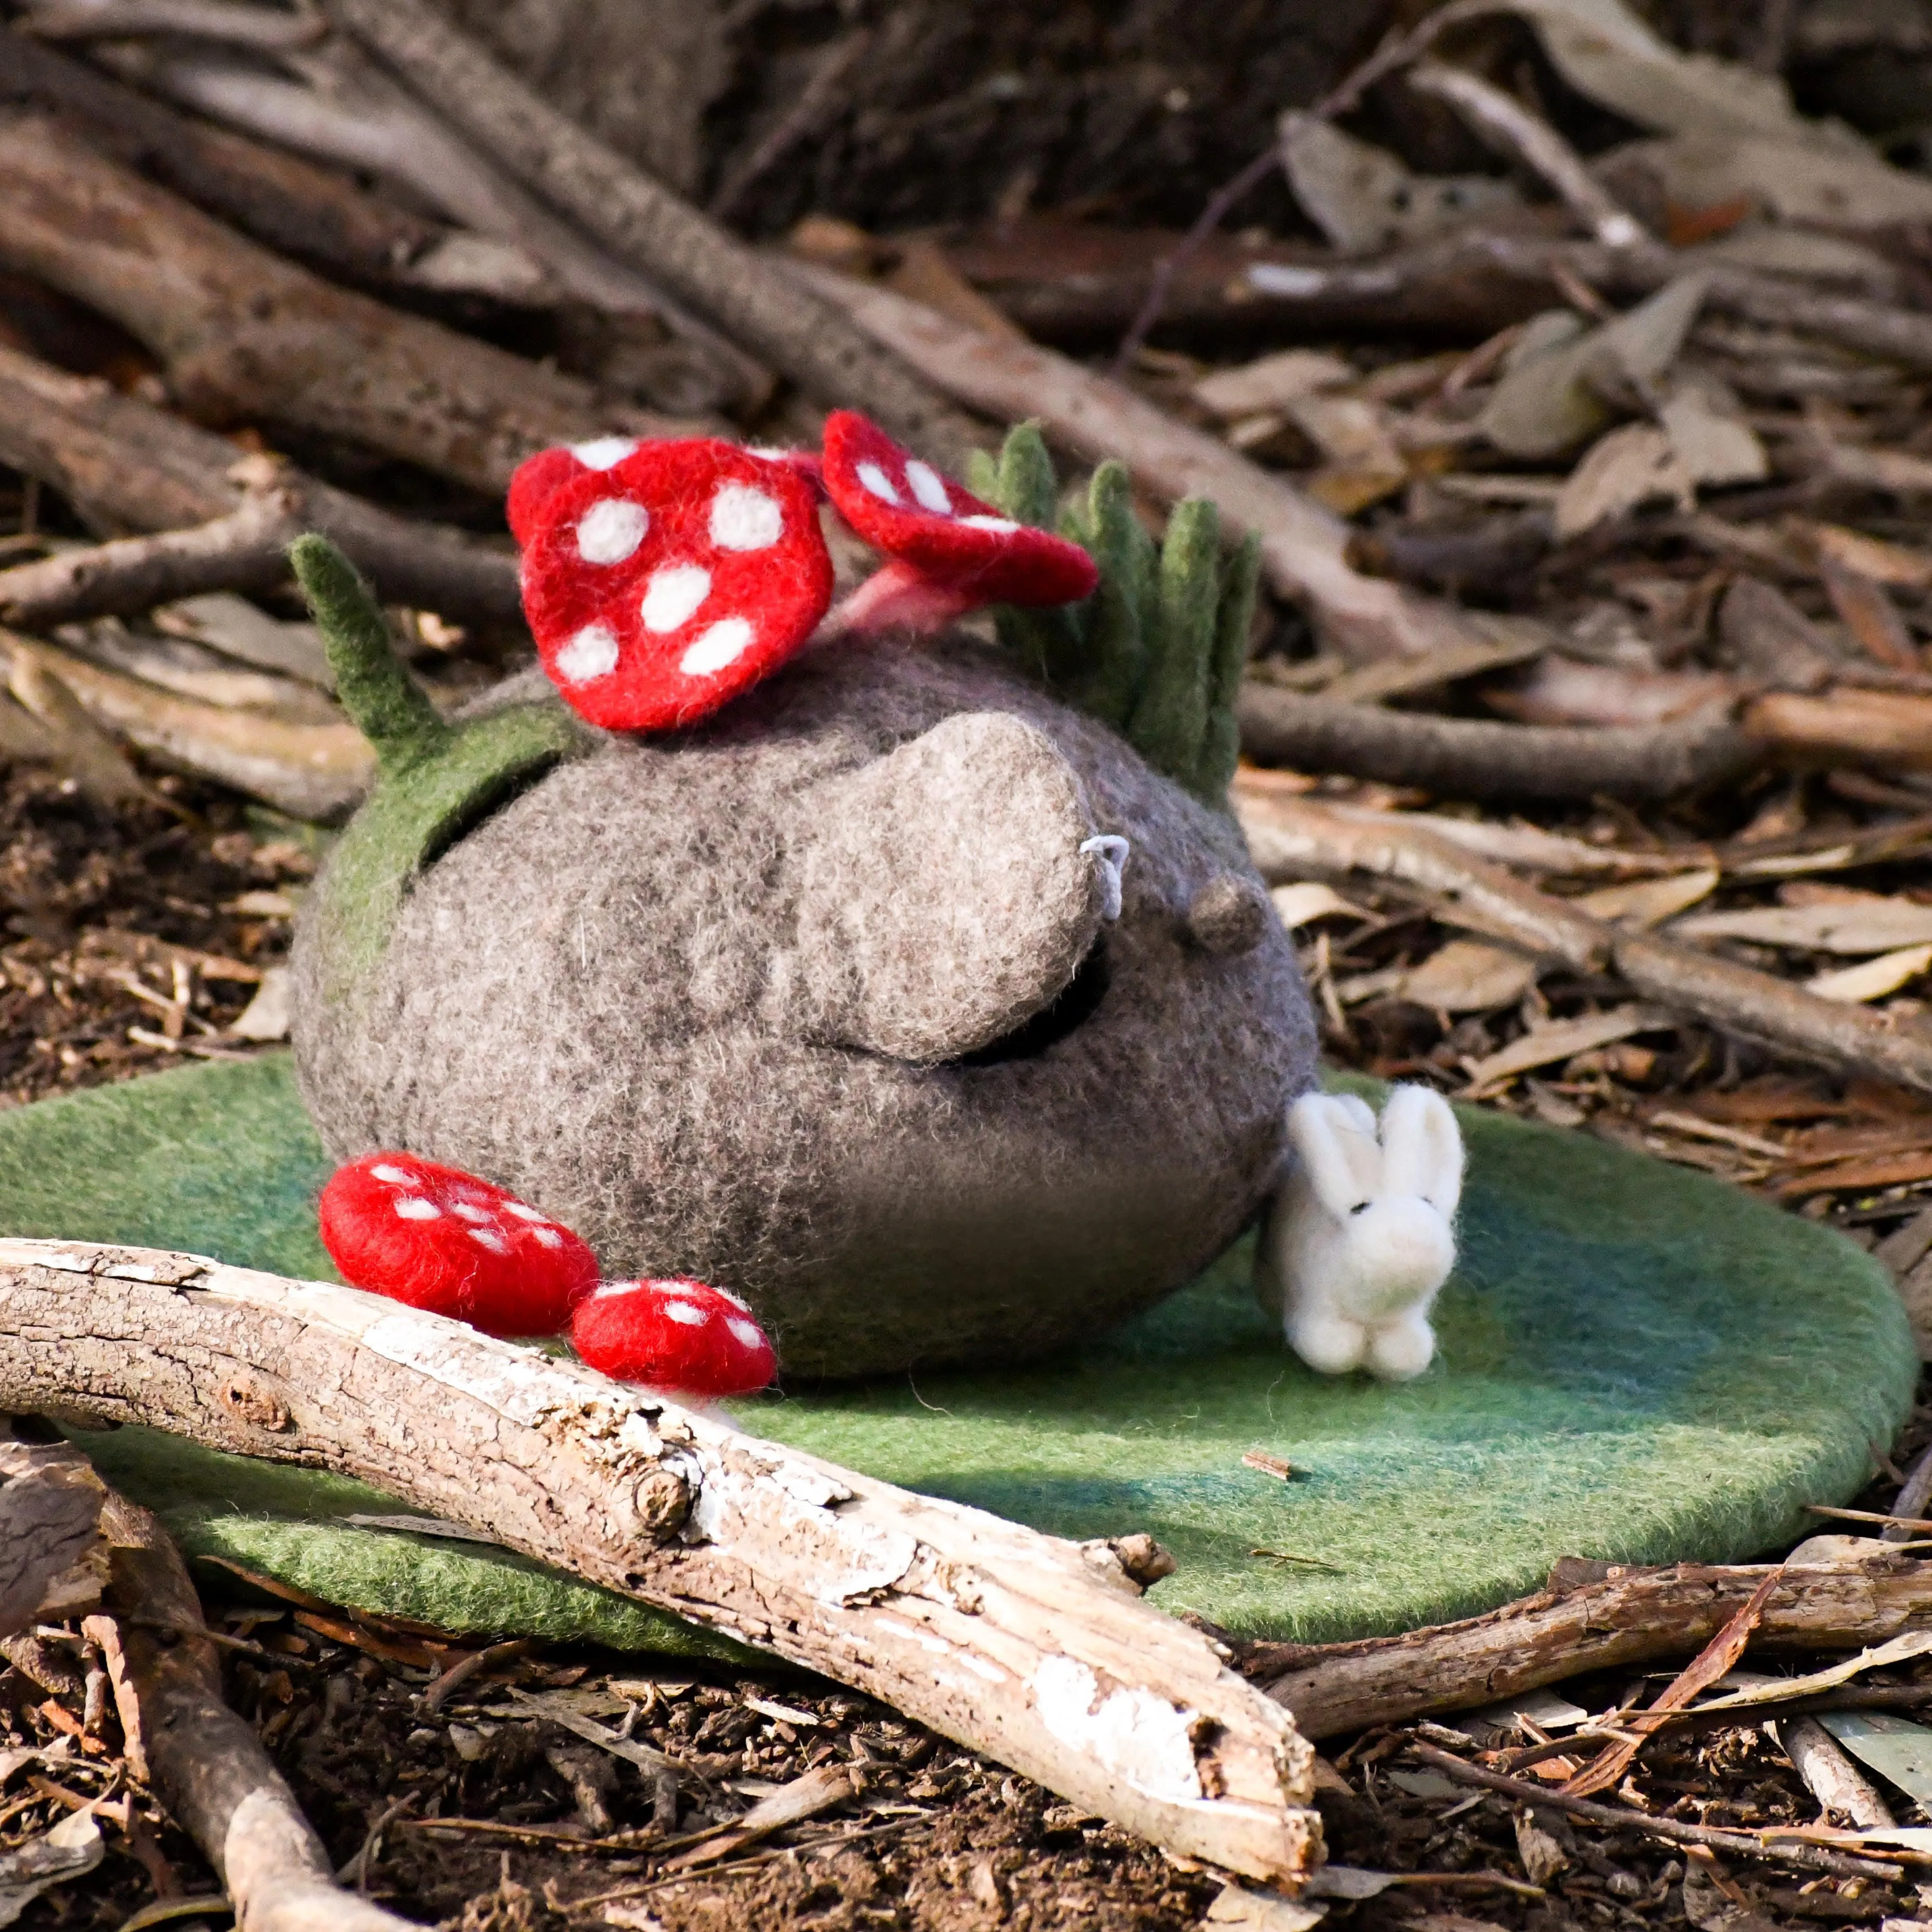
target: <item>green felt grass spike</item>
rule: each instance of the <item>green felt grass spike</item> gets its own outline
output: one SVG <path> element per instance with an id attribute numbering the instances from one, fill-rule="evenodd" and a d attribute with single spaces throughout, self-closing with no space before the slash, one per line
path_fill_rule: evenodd
<path id="1" fill-rule="evenodd" d="M 327 538 L 310 532 L 296 539 L 288 550 L 291 566 L 314 614 L 336 683 L 338 702 L 370 743 L 383 771 L 401 771 L 435 754 L 446 746 L 450 732 L 395 652 L 384 612 L 352 564 Z"/>
<path id="2" fill-rule="evenodd" d="M 1076 500 L 1056 512 L 1057 478 L 1039 426 L 1028 422 L 1010 431 L 998 460 L 976 452 L 969 472 L 975 490 L 1015 520 L 1058 530 L 1088 550 L 1100 569 L 1101 584 L 1082 604 L 1037 611 L 1001 608 L 994 614 L 999 637 L 1027 669 L 1063 698 L 1118 729 L 1150 764 L 1214 808 L 1223 809 L 1239 749 L 1234 709 L 1256 592 L 1258 554 L 1250 539 L 1222 564 L 1217 510 L 1204 500 L 1190 499 L 1174 507 L 1162 544 L 1156 547 L 1141 524 L 1126 466 L 1105 462 L 1094 473 L 1084 504 Z"/>

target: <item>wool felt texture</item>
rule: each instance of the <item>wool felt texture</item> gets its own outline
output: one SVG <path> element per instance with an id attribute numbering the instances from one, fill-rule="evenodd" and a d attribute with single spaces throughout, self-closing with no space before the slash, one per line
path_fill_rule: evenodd
<path id="1" fill-rule="evenodd" d="M 931 580 L 963 593 L 962 607 L 998 602 L 1023 607 L 1064 604 L 1090 596 L 1099 580 L 1096 565 L 1082 546 L 1001 513 L 900 446 L 874 422 L 854 411 L 834 410 L 825 421 L 821 474 L 825 489 L 846 523 L 868 542 Z"/>
<path id="2" fill-rule="evenodd" d="M 573 1348 L 584 1363 L 615 1378 L 706 1401 L 750 1394 L 767 1387 L 776 1372 L 776 1358 L 768 1340 L 740 1298 L 698 1281 L 676 1280 L 605 1283 L 576 1309 L 569 1328 Z"/>
<path id="3" fill-rule="evenodd" d="M 526 527 L 521 573 L 524 607 L 543 665 L 570 706 L 590 723 L 610 730 L 661 731 L 688 725 L 709 716 L 782 664 L 811 636 L 830 604 L 834 578 L 812 481 L 796 466 L 711 438 L 644 442 L 605 470 L 578 469 L 518 511 Z"/>
<path id="4" fill-rule="evenodd" d="M 1126 467 L 1110 461 L 1095 470 L 1085 500 L 1060 512 L 1055 470 L 1036 424 L 1024 424 L 1010 432 L 998 460 L 979 452 L 970 472 L 976 488 L 1011 518 L 1029 526 L 1055 524 L 1094 556 L 1100 577 L 1096 594 L 1076 608 L 1040 610 L 1006 608 L 996 614 L 1000 638 L 1030 673 L 1066 700 L 1115 726 L 1151 765 L 1211 807 L 1224 811 L 1239 752 L 1234 706 L 1246 658 L 1258 584 L 1259 543 L 1251 532 L 1222 558 L 1218 511 L 1205 500 L 1189 499 L 1176 506 L 1158 549 L 1138 522 Z"/>
<path id="5" fill-rule="evenodd" d="M 1898 1298 L 1880 1266 L 1840 1238 L 1700 1176 L 1594 1140 L 1474 1110 L 1458 1110 L 1469 1149 L 1458 1270 L 1436 1303 L 1441 1354 L 1425 1376 L 1402 1385 L 1318 1377 L 1294 1360 L 1251 1292 L 1252 1244 L 1240 1241 L 1198 1280 L 1132 1323 L 1027 1370 L 885 1377 L 866 1387 L 784 1391 L 731 1405 L 743 1426 L 883 1477 L 1078 1538 L 1151 1531 L 1180 1560 L 1153 1598 L 1248 1634 L 1315 1641 L 1389 1630 L 1478 1611 L 1535 1587 L 1562 1555 L 1630 1562 L 1744 1559 L 1804 1531 L 1803 1503 L 1848 1499 L 1907 1411 L 1918 1365 Z M 312 1204 L 328 1170 L 282 1058 L 154 1076 L 0 1114 L 0 1231 L 191 1248 L 242 1264 L 326 1276 Z M 215 1553 L 340 1602 L 465 1631 L 589 1635 L 619 1645 L 659 1642 L 665 1627 L 636 1607 L 484 1548 L 340 1526 L 342 1516 L 398 1510 L 352 1484 L 205 1452 L 132 1430 L 85 1438 L 113 1481 L 162 1510 L 191 1553 Z M 1298 1473 L 1287 1483 L 1241 1464 L 1252 1448 L 1288 1459 Z"/>
<path id="6" fill-rule="evenodd" d="M 332 1175 L 318 1201 L 318 1232 L 344 1281 L 414 1307 L 464 1321 L 486 1333 L 502 1337 L 554 1336 L 568 1325 L 573 1309 L 598 1286 L 596 1258 L 580 1238 L 506 1192 L 466 1172 L 390 1149 L 346 1163 Z"/>
<path id="7" fill-rule="evenodd" d="M 1235 826 L 1154 772 L 1116 733 L 1014 675 L 1002 652 L 956 633 L 922 646 L 848 638 L 814 648 L 700 725 L 671 739 L 596 734 L 446 839 L 435 820 L 417 857 L 385 789 L 351 825 L 321 875 L 297 930 L 294 1041 L 304 1096 L 332 1156 L 403 1148 L 489 1179 L 581 1234 L 610 1278 L 689 1275 L 743 1294 L 793 1372 L 834 1376 L 1038 1355 L 1149 1305 L 1206 1264 L 1257 1211 L 1281 1161 L 1285 1104 L 1314 1078 L 1315 1029 L 1291 943 L 1271 917 L 1247 924 L 1246 949 L 1213 950 L 1194 938 L 1187 915 L 1207 889 L 1266 902 Z M 464 723 L 455 746 L 529 711 L 512 689 Z M 1105 919 L 1120 853 L 1128 842 L 1118 918 Z M 427 785 L 442 760 L 407 774 Z"/>

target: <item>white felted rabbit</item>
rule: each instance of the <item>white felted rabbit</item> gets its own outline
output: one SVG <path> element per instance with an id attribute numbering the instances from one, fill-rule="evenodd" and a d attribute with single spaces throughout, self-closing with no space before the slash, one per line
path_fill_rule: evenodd
<path id="1" fill-rule="evenodd" d="M 1456 1258 L 1454 1226 L 1465 1162 L 1462 1138 L 1449 1105 L 1431 1088 L 1410 1084 L 1392 1090 L 1378 1126 L 1370 1107 L 1355 1096 L 1304 1095 L 1288 1112 L 1287 1137 L 1299 1160 L 1272 1204 L 1262 1232 L 1256 1286 L 1264 1304 L 1281 1312 L 1288 1344 L 1314 1370 L 1332 1374 L 1363 1368 L 1384 1379 L 1409 1379 L 1427 1368 L 1436 1346 L 1428 1310 Z"/>

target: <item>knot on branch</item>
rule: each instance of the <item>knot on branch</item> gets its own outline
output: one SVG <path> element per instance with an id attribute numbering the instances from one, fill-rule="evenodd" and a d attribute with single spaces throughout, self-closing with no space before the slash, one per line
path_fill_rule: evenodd
<path id="1" fill-rule="evenodd" d="M 224 1382 L 217 1393 L 217 1401 L 222 1411 L 232 1419 L 255 1430 L 272 1433 L 287 1432 L 295 1426 L 292 1413 L 286 1403 L 252 1377 L 237 1375 Z"/>

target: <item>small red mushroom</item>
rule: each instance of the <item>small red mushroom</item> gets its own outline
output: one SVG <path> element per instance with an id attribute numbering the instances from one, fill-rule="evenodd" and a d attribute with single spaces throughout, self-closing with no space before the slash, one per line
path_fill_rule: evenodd
<path id="1" fill-rule="evenodd" d="M 777 1366 L 772 1346 L 746 1304 L 735 1295 L 694 1280 L 675 1278 L 602 1283 L 575 1311 L 570 1333 L 573 1346 L 585 1364 L 608 1375 L 673 1394 L 707 1402 L 755 1392 L 771 1382 Z"/>
<path id="2" fill-rule="evenodd" d="M 576 1234 L 502 1190 L 460 1169 L 405 1153 L 382 1150 L 338 1168 L 320 1197 L 319 1217 L 322 1240 L 346 1282 L 423 1310 L 460 1319 L 493 1336 L 533 1336 L 556 1335 L 568 1324 L 573 1309 L 596 1288 L 598 1271 L 592 1252 Z"/>
<path id="3" fill-rule="evenodd" d="M 892 560 L 843 604 L 833 620 L 840 631 L 877 629 L 890 625 L 932 629 L 974 608 L 994 602 L 1031 606 L 1065 604 L 1090 596 L 1099 582 L 1098 567 L 1083 547 L 1052 532 L 1016 523 L 902 448 L 869 419 L 854 412 L 838 410 L 826 419 L 822 467 L 824 488 L 839 513 L 856 533 Z"/>
<path id="4" fill-rule="evenodd" d="M 556 479 L 556 464 L 536 473 L 513 514 L 524 524 L 523 586 L 525 608 L 544 668 L 568 702 L 590 723 L 611 730 L 662 730 L 695 722 L 776 668 L 808 639 L 830 602 L 833 568 L 818 520 L 818 491 L 810 466 L 706 438 L 638 443 L 603 470 L 583 467 Z"/>

